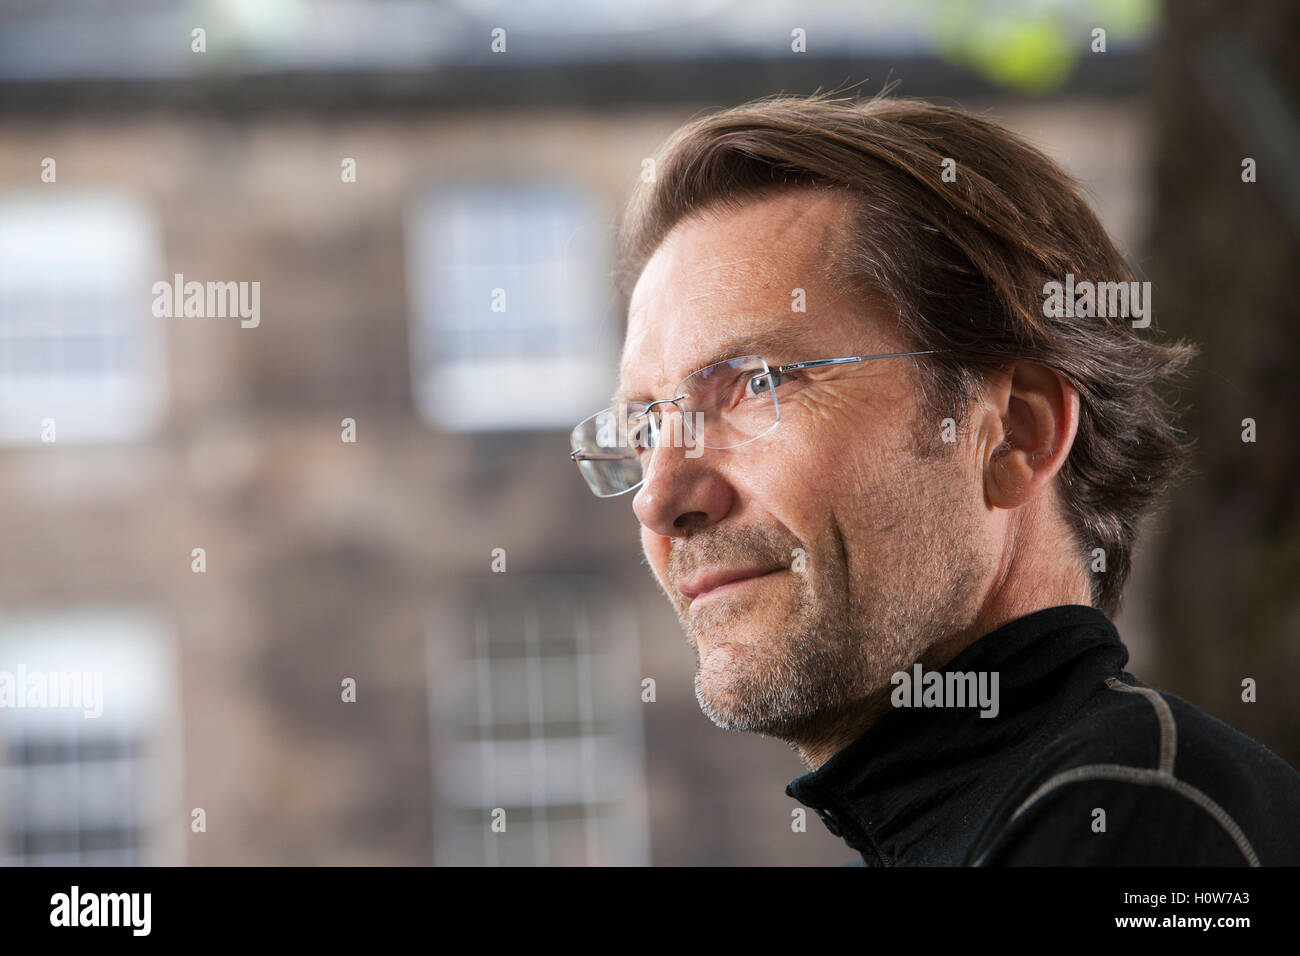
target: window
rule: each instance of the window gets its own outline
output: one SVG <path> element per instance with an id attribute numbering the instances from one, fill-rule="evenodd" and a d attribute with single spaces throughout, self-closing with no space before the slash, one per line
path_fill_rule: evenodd
<path id="1" fill-rule="evenodd" d="M 585 195 L 571 185 L 492 183 L 440 188 L 417 203 L 408 222 L 408 284 L 414 312 L 412 327 L 413 390 L 418 409 L 428 420 L 449 431 L 568 428 L 608 399 L 617 352 L 609 317 L 608 226 Z"/>
<path id="2" fill-rule="evenodd" d="M 158 624 L 146 615 L 122 612 L 105 613 L 0 615 L 0 865 L 174 865 L 182 862 L 186 817 L 180 805 L 178 712 L 173 668 Z"/>
<path id="3" fill-rule="evenodd" d="M 57 441 L 125 441 L 148 433 L 162 415 L 166 383 L 162 341 L 162 321 L 152 316 L 152 283 L 161 280 L 156 226 L 140 208 L 118 197 L 60 193 L 56 195 L 9 195 L 0 202 L 0 442 L 40 443 L 45 419 L 54 419 Z"/>
<path id="4" fill-rule="evenodd" d="M 509 597 L 485 594 L 470 609 L 463 633 L 432 625 L 428 637 L 431 734 L 435 783 L 434 862 L 441 865 L 643 865 L 649 862 L 638 641 L 634 620 L 584 582 L 549 580 L 520 587 L 515 580 Z M 498 811 L 504 811 L 504 832 L 493 831 Z"/>

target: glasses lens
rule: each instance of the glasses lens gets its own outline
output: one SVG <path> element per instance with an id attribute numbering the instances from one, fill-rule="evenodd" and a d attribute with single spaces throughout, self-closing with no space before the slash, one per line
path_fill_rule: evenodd
<path id="1" fill-rule="evenodd" d="M 655 446 L 662 444 L 684 447 L 688 456 L 702 448 L 723 449 L 746 443 L 775 428 L 780 419 L 776 388 L 781 384 L 778 373 L 771 371 L 761 356 L 747 356 L 718 363 L 695 372 L 682 383 L 674 396 L 684 396 L 676 403 L 660 402 L 652 410 L 647 403 L 636 402 L 610 407 L 583 421 L 571 433 L 572 456 L 593 493 L 600 498 L 621 495 L 633 489 L 644 479 L 644 468 Z M 676 407 L 680 410 L 681 430 L 671 427 L 664 411 Z"/>
<path id="2" fill-rule="evenodd" d="M 601 498 L 626 493 L 643 480 L 643 458 L 654 445 L 657 431 L 644 403 L 626 403 L 620 406 L 612 406 L 583 421 L 571 432 L 571 447 L 574 459 L 593 493 Z"/>
<path id="3" fill-rule="evenodd" d="M 719 363 L 697 371 L 682 383 L 681 392 L 688 396 L 682 404 L 690 411 L 683 418 L 684 444 L 714 449 L 730 448 L 752 440 L 774 428 L 779 420 L 779 407 L 775 388 L 780 385 L 777 373 L 771 371 L 761 356 L 746 356 Z"/>

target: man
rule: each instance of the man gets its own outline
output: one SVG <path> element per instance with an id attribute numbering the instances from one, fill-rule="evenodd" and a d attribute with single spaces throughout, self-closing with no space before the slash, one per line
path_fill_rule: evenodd
<path id="1" fill-rule="evenodd" d="M 1140 308 L 1141 285 L 1097 286 L 1137 281 L 1068 177 L 1041 153 L 988 120 L 922 102 L 775 97 L 695 120 L 670 138 L 624 221 L 624 254 L 631 290 L 620 389 L 613 406 L 573 429 L 572 456 L 598 496 L 632 493 L 645 555 L 697 655 L 696 697 L 717 726 L 788 740 L 810 770 L 787 788 L 872 865 L 1117 864 L 1299 864 L 1300 776 L 1262 746 L 1178 698 L 1151 690 L 1122 670 L 1128 654 L 1111 624 L 1129 571 L 1137 524 L 1178 476 L 1189 451 L 1157 389 L 1189 361 L 1191 346 L 1160 344 Z M 1110 303 L 1073 290 L 1110 288 Z"/>

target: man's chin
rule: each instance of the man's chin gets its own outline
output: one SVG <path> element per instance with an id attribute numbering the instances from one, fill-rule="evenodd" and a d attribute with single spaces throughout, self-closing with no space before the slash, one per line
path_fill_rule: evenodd
<path id="1" fill-rule="evenodd" d="M 754 734 L 786 741 L 794 741 L 800 737 L 800 728 L 804 722 L 787 720 L 770 715 L 761 715 L 746 711 L 737 711 L 725 706 L 719 707 L 715 706 L 709 701 L 697 695 L 702 711 L 719 729 L 737 732 Z"/>
<path id="2" fill-rule="evenodd" d="M 696 699 L 703 713 L 720 729 L 752 733 L 789 740 L 806 721 L 806 715 L 787 714 L 770 695 L 759 690 L 763 682 L 737 679 L 735 660 L 721 656 L 737 653 L 737 645 L 729 644 L 716 649 L 706 657 L 695 677 Z M 732 665 L 725 670 L 717 666 L 725 663 Z"/>
<path id="3" fill-rule="evenodd" d="M 695 642 L 700 671 L 712 677 L 716 675 L 720 681 L 727 678 L 727 672 L 743 665 L 746 654 L 746 646 L 734 637 L 715 640 L 705 636 Z"/>

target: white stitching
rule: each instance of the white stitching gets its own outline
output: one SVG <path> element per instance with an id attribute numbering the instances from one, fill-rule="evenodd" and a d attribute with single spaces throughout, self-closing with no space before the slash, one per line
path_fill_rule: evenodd
<path id="1" fill-rule="evenodd" d="M 1016 811 L 1009 822 L 1013 822 L 1035 802 L 1052 790 L 1069 783 L 1091 778 L 1121 780 L 1129 782 L 1161 786 L 1172 790 L 1191 800 L 1211 815 L 1230 836 L 1250 866 L 1261 866 L 1260 862 L 1248 840 L 1231 816 L 1209 797 L 1189 784 L 1161 771 L 1110 764 L 1100 764 L 1074 768 L 1056 775 L 1039 787 Z M 979 866 L 989 851 L 986 850 L 973 865 Z"/>
<path id="2" fill-rule="evenodd" d="M 1143 695 L 1150 701 L 1156 712 L 1160 727 L 1160 751 L 1158 761 L 1158 770 L 1173 775 L 1176 746 L 1176 727 L 1172 713 L 1167 703 L 1160 694 L 1150 688 L 1127 685 L 1117 678 L 1107 678 L 1106 683 L 1111 689 Z"/>
<path id="3" fill-rule="evenodd" d="M 1101 764 L 1078 767 L 1056 774 L 1034 791 L 1013 814 L 1008 823 L 1012 823 L 1034 803 L 1051 791 L 1069 783 L 1092 778 L 1120 780 L 1132 783 L 1165 787 L 1191 800 L 1208 813 L 1226 832 L 1251 866 L 1260 867 L 1260 861 L 1241 828 L 1225 810 L 1200 790 L 1174 776 L 1173 769 L 1176 750 L 1176 725 L 1167 701 L 1154 689 L 1128 685 L 1115 678 L 1106 678 L 1106 685 L 1112 689 L 1143 694 L 1154 707 L 1160 726 L 1160 750 L 1157 769 L 1144 769 L 1115 764 Z M 972 866 L 980 866 L 992 848 L 983 852 Z"/>

